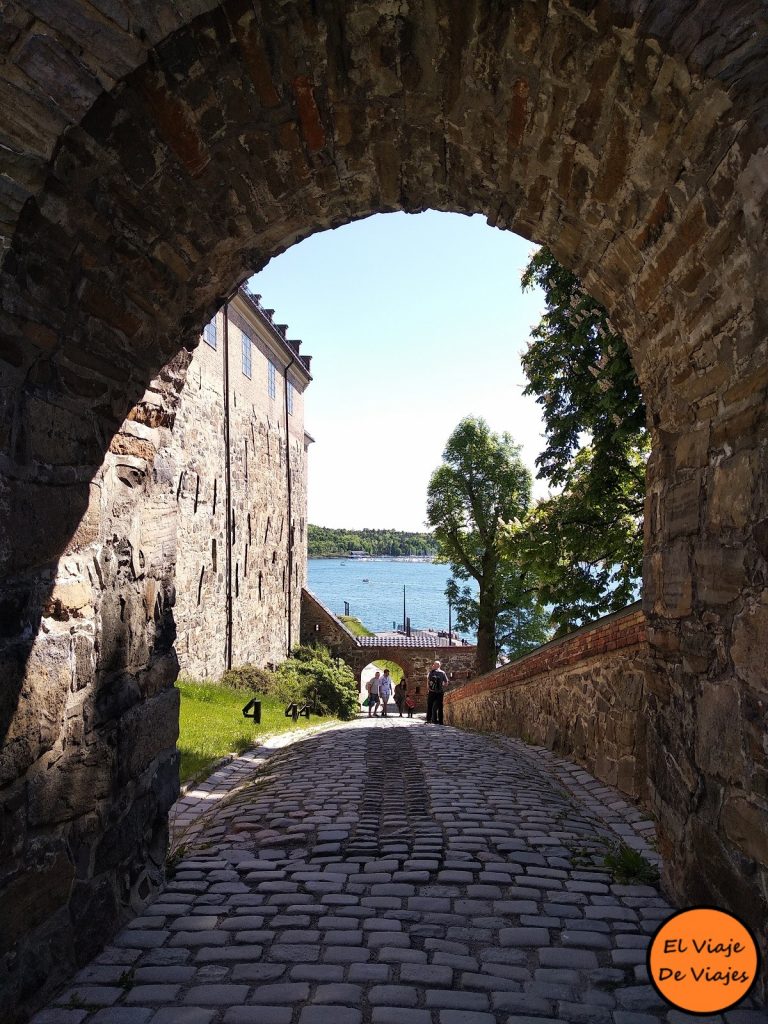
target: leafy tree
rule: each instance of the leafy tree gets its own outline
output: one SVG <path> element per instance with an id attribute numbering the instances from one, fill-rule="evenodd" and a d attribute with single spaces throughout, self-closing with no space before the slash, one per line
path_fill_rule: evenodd
<path id="1" fill-rule="evenodd" d="M 456 581 L 477 580 L 478 592 L 476 599 L 456 582 L 453 592 L 461 622 L 477 627 L 477 672 L 494 669 L 508 626 L 500 628 L 499 616 L 519 613 L 533 627 L 538 621 L 533 613 L 536 603 L 534 580 L 513 556 L 503 559 L 499 544 L 502 522 L 522 518 L 527 512 L 530 502 L 531 476 L 519 457 L 519 450 L 508 433 L 494 434 L 483 419 L 468 417 L 461 421 L 450 436 L 443 454 L 443 462 L 430 479 L 427 497 L 427 521 L 434 531 L 442 556 L 449 562 Z"/>
<path id="2" fill-rule="evenodd" d="M 542 582 L 542 599 L 553 606 L 552 616 L 560 633 L 601 614 L 621 608 L 633 597 L 641 572 L 645 468 L 649 447 L 645 426 L 645 408 L 625 341 L 610 328 L 606 310 L 584 290 L 576 276 L 560 265 L 545 246 L 533 255 L 521 280 L 525 289 L 537 284 L 546 292 L 546 313 L 532 333 L 532 341 L 522 361 L 529 383 L 524 393 L 535 396 L 543 411 L 547 445 L 537 460 L 538 475 L 563 490 L 536 505 L 522 525 L 510 524 L 503 545 L 507 552 L 528 561 Z"/>
<path id="3" fill-rule="evenodd" d="M 521 279 L 524 290 L 538 284 L 546 295 L 546 313 L 531 333 L 533 340 L 521 361 L 529 382 L 523 394 L 535 396 L 542 409 L 546 432 L 546 447 L 537 460 L 538 474 L 557 486 L 567 484 L 573 469 L 573 458 L 585 444 L 585 434 L 593 451 L 591 478 L 610 482 L 624 478 L 624 468 L 645 439 L 645 407 L 626 343 L 611 330 L 605 308 L 585 292 L 577 277 L 560 265 L 545 246 L 533 255 Z M 642 513 L 642 495 L 637 496 L 638 511 Z"/>
<path id="4" fill-rule="evenodd" d="M 522 656 L 550 639 L 550 616 L 537 594 L 531 571 L 523 568 L 519 561 L 505 558 L 500 561 L 498 577 L 499 607 L 495 620 L 497 656 L 502 654 L 505 659 L 513 660 Z M 445 589 L 445 595 L 450 601 L 455 612 L 455 623 L 459 630 L 468 633 L 476 633 L 478 629 L 480 605 L 477 593 L 467 584 L 460 586 L 456 577 L 451 577 Z"/>
<path id="5" fill-rule="evenodd" d="M 539 581 L 541 602 L 550 607 L 550 615 L 558 636 L 611 610 L 618 610 L 633 600 L 642 566 L 642 538 L 639 534 L 636 502 L 637 490 L 642 489 L 646 460 L 638 452 L 634 465 L 628 464 L 627 476 L 609 490 L 601 491 L 592 478 L 592 448 L 585 448 L 576 455 L 566 488 L 559 494 L 540 501 L 522 522 L 510 522 L 503 527 L 502 547 L 533 571 Z"/>

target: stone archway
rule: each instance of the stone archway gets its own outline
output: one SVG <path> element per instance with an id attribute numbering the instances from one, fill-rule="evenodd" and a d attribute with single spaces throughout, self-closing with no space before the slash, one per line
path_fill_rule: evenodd
<path id="1" fill-rule="evenodd" d="M 402 670 L 409 685 L 409 691 L 416 700 L 416 711 L 426 711 L 426 680 L 433 661 L 439 660 L 448 675 L 452 688 L 470 679 L 475 675 L 476 647 L 468 644 L 441 645 L 436 639 L 370 636 L 355 636 L 342 621 L 312 593 L 304 588 L 301 603 L 301 642 L 307 644 L 320 643 L 326 646 L 334 656 L 341 656 L 354 673 L 359 686 L 363 671 L 375 662 L 392 661 Z"/>
<path id="2" fill-rule="evenodd" d="M 697 2 L 496 3 L 417 0 L 404 4 L 251 0 L 111 3 L 7 4 L 3 22 L 2 153 L 1 468 L 3 681 L 0 773 L 9 838 L 3 853 L 4 932 L 10 998 L 26 998 L 54 968 L 88 954 L 96 933 L 153 885 L 162 859 L 165 810 L 174 793 L 173 540 L 167 537 L 141 565 L 151 487 L 169 499 L 168 467 L 156 463 L 152 434 L 172 418 L 174 381 L 147 396 L 144 389 L 242 279 L 302 237 L 382 210 L 484 212 L 491 223 L 547 244 L 607 306 L 630 345 L 649 409 L 655 448 L 649 471 L 644 600 L 656 665 L 650 736 L 651 788 L 676 895 L 725 903 L 754 923 L 764 919 L 767 853 L 764 824 L 768 758 L 764 743 L 767 538 L 765 231 L 768 132 L 764 91 L 765 20 L 757 0 L 744 0 L 736 12 Z M 142 455 L 122 451 L 121 424 L 132 406 L 149 432 Z M 124 489 L 115 501 L 104 496 L 104 455 Z"/>

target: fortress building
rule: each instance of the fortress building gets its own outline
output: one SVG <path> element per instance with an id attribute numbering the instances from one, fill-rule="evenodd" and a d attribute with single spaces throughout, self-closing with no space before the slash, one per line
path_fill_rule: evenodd
<path id="1" fill-rule="evenodd" d="M 282 661 L 299 639 L 300 592 L 306 584 L 307 542 L 307 448 L 312 439 L 304 430 L 304 392 L 310 381 L 310 357 L 299 354 L 301 342 L 286 339 L 287 325 L 273 323 L 273 310 L 263 308 L 258 297 L 242 287 L 205 328 L 189 367 L 172 435 L 173 459 L 180 474 L 177 497 L 176 647 L 182 674 L 217 679 L 229 666 L 251 663 L 261 666 Z"/>

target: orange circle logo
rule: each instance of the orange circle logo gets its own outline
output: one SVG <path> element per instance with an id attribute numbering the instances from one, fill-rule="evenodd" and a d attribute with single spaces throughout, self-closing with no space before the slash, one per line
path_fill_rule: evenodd
<path id="1" fill-rule="evenodd" d="M 700 907 L 679 912 L 663 923 L 652 938 L 648 951 L 648 971 L 651 982 L 663 998 L 679 1009 L 692 1014 L 714 1014 L 732 1007 L 746 996 L 755 980 L 759 965 L 759 955 L 756 942 L 748 928 L 732 914 L 714 908 Z"/>

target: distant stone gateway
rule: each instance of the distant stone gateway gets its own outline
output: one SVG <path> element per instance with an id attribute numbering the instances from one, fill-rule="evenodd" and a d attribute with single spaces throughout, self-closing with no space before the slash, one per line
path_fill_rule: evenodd
<path id="1" fill-rule="evenodd" d="M 177 791 L 176 529 L 151 503 L 173 485 L 161 460 L 148 475 L 134 450 L 121 455 L 117 504 L 107 497 L 100 470 L 122 440 L 122 425 L 161 372 L 178 376 L 202 329 L 249 275 L 303 237 L 377 212 L 437 210 L 485 214 L 491 224 L 547 245 L 604 305 L 629 345 L 647 406 L 654 451 L 648 467 L 643 602 L 647 643 L 645 721 L 648 801 L 657 821 L 669 893 L 679 901 L 717 904 L 741 916 L 765 941 L 768 885 L 766 705 L 768 701 L 768 349 L 765 268 L 768 263 L 768 95 L 765 88 L 766 25 L 762 3 L 746 0 L 733 11 L 692 0 L 425 4 L 226 0 L 89 3 L 11 2 L 3 5 L 0 123 L 0 362 L 0 627 L 2 670 L 0 775 L 4 824 L 0 860 L 0 1018 L 16 1021 L 99 947 L 109 933 L 161 883 L 167 840 L 167 813 Z M 492 374 L 473 343 L 467 372 Z"/>

